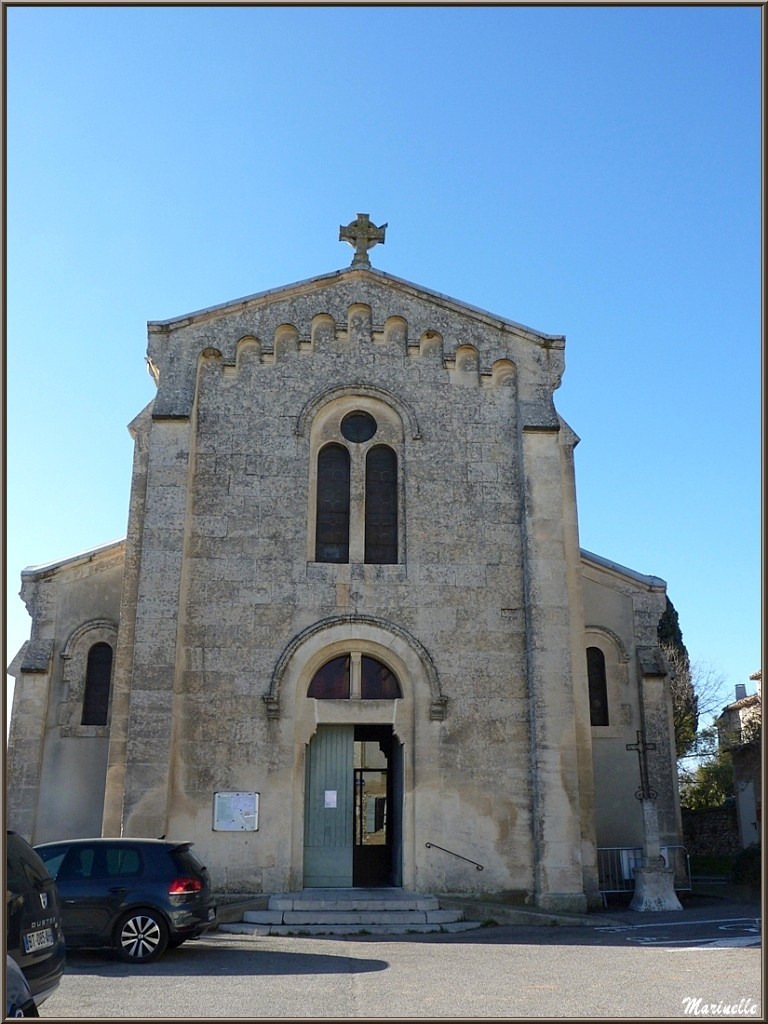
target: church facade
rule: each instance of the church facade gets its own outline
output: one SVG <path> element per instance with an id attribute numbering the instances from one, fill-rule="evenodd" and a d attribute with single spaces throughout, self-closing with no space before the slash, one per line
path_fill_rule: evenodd
<path id="1" fill-rule="evenodd" d="M 8 824 L 35 842 L 86 835 L 162 836 L 192 840 L 219 888 L 273 892 L 328 886 L 400 886 L 419 891 L 518 891 L 543 908 L 581 910 L 599 900 L 598 849 L 643 846 L 637 754 L 626 748 L 641 741 L 656 745 L 647 761 L 663 846 L 681 842 L 671 701 L 656 630 L 666 602 L 666 583 L 580 549 L 574 466 L 575 434 L 556 412 L 553 397 L 564 369 L 564 337 L 549 336 L 374 269 L 366 252 L 384 234 L 361 215 L 341 235 L 357 246 L 350 268 L 148 326 L 148 365 L 158 387 L 155 399 L 129 426 L 136 446 L 126 540 L 23 572 L 21 593 L 32 618 L 31 636 L 10 668 L 16 679 L 8 758 Z"/>

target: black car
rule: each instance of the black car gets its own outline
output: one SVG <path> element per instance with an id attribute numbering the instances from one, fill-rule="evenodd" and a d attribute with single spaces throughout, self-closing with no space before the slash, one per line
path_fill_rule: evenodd
<path id="1" fill-rule="evenodd" d="M 26 978 L 21 969 L 13 958 L 6 954 L 6 1007 L 5 1016 L 9 1018 L 40 1017 Z"/>
<path id="2" fill-rule="evenodd" d="M 191 851 L 192 843 L 136 838 L 95 838 L 63 841 L 39 845 L 35 848 L 54 878 L 61 898 L 64 933 L 68 947 L 109 947 L 123 960 L 134 963 L 146 963 L 156 960 L 168 947 L 173 948 L 213 927 L 217 917 L 207 869 Z"/>
<path id="3" fill-rule="evenodd" d="M 54 880 L 40 857 L 21 835 L 13 831 L 6 831 L 6 890 L 7 952 L 20 967 L 27 981 L 35 1005 L 39 1007 L 58 987 L 65 965 L 65 947 L 59 898 Z"/>

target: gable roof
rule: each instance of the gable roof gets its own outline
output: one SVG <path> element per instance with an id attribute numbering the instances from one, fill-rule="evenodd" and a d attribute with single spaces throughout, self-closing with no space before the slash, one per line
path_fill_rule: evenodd
<path id="1" fill-rule="evenodd" d="M 95 561 L 101 558 L 122 553 L 126 542 L 124 538 L 119 540 L 109 542 L 86 550 L 77 554 L 39 565 L 26 567 L 21 572 L 22 581 L 37 578 L 64 568 L 69 568 Z"/>
<path id="2" fill-rule="evenodd" d="M 493 327 L 510 330 L 534 342 L 545 342 L 547 347 L 562 348 L 566 342 L 564 336 L 547 334 L 507 318 L 502 317 L 438 292 L 397 277 L 375 268 L 354 268 L 350 267 L 283 286 L 277 287 L 168 319 L 148 321 L 148 330 L 164 332 L 184 327 L 196 322 L 216 319 L 229 313 L 265 304 L 276 298 L 285 299 L 315 290 L 342 279 L 369 278 L 416 297 L 429 300 Z"/>
<path id="3" fill-rule="evenodd" d="M 651 590 L 666 590 L 666 581 L 656 576 L 644 574 L 581 548 L 580 553 L 583 562 L 590 563 L 602 570 L 606 570 L 623 577 L 634 583 L 638 583 Z"/>

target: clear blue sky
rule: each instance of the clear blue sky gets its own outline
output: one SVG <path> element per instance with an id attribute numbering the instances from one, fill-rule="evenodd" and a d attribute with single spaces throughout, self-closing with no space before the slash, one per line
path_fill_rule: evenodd
<path id="1" fill-rule="evenodd" d="M 667 581 L 691 658 L 724 675 L 724 700 L 761 665 L 760 7 L 752 6 L 626 7 L 78 7 L 7 9 L 7 660 L 28 636 L 29 619 L 18 595 L 20 571 L 122 537 L 126 529 L 132 450 L 126 426 L 154 395 L 145 366 L 146 324 L 348 266 L 353 250 L 338 241 L 338 228 L 362 212 L 389 226 L 385 243 L 372 251 L 373 266 L 566 340 L 566 373 L 555 404 L 582 440 L 576 451 L 581 541 L 586 549 Z"/>

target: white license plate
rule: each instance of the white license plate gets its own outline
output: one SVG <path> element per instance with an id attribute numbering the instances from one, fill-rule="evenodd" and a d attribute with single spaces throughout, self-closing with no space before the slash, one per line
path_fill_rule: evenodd
<path id="1" fill-rule="evenodd" d="M 49 928 L 25 934 L 23 938 L 24 944 L 25 952 L 28 953 L 54 945 L 53 931 Z"/>

